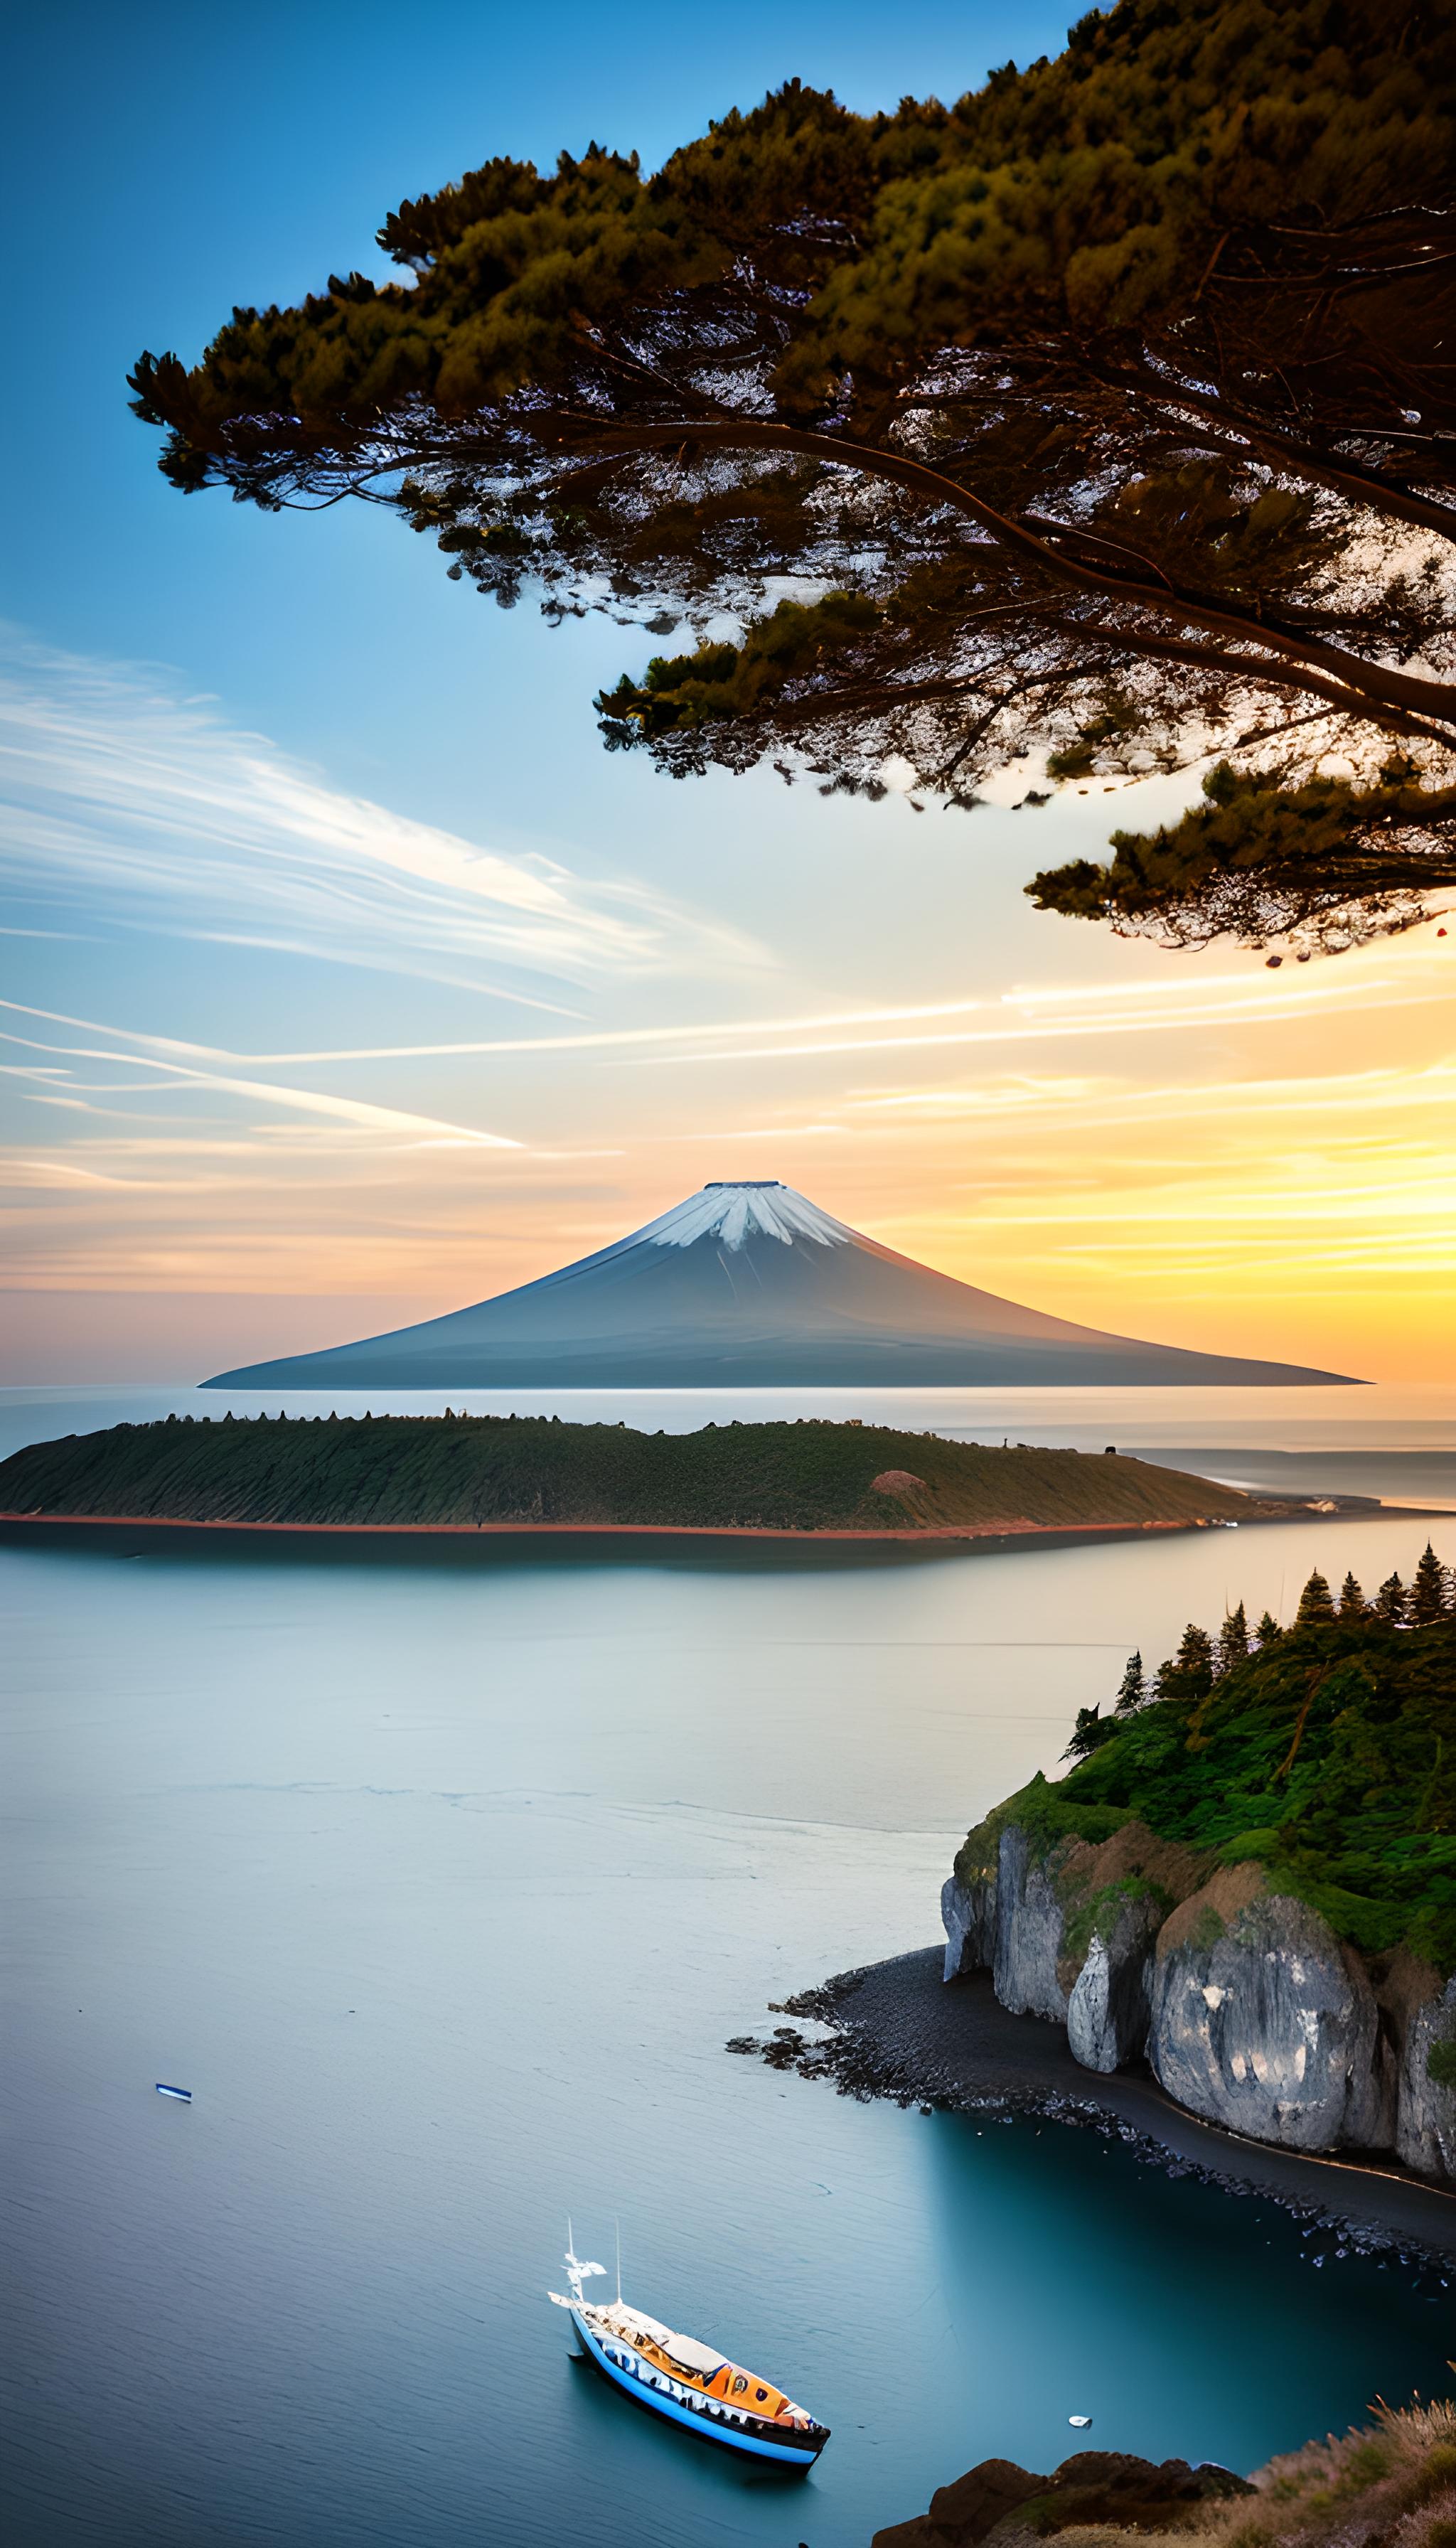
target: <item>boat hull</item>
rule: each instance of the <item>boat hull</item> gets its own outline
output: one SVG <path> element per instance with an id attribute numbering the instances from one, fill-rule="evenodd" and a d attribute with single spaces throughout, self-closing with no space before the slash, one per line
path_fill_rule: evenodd
<path id="1" fill-rule="evenodd" d="M 600 2374 L 636 2404 L 707 2441 L 755 2459 L 801 2470 L 811 2468 L 830 2436 L 827 2428 L 819 2427 L 804 2435 L 791 2434 L 749 2417 L 735 2418 L 728 2409 L 655 2369 L 624 2342 L 606 2343 L 575 2309 L 571 2315 L 585 2352 Z"/>

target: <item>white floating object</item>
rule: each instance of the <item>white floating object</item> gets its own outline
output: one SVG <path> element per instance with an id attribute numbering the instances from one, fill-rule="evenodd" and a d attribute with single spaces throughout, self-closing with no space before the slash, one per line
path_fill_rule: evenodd
<path id="1" fill-rule="evenodd" d="M 155 2084 L 156 2094 L 178 2101 L 191 2103 L 192 2099 L 192 2091 L 182 2087 L 159 2082 Z"/>
<path id="2" fill-rule="evenodd" d="M 1090 2415 L 1072 2414 L 1067 2419 L 1069 2425 L 1073 2428 L 1081 2430 L 1091 2427 L 1093 2419 Z"/>

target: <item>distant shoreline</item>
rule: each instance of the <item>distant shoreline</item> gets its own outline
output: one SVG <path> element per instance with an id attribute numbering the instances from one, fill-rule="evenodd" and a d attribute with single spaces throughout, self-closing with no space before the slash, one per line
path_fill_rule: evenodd
<path id="1" fill-rule="evenodd" d="M 1228 1526 L 1196 1519 L 1157 1519 L 1140 1522 L 1043 1524 L 1014 1519 L 878 1530 L 841 1528 L 795 1529 L 758 1525 L 635 1523 L 520 1520 L 482 1522 L 318 1522 L 117 1514 L 82 1514 L 0 1510 L 0 1530 L 67 1528 L 265 1534 L 296 1538 L 445 1538 L 476 1542 L 505 1538 L 544 1539 L 708 1540 L 792 1545 L 942 1546 L 1035 1542 L 1059 1545 L 1135 1540 Z M 1307 1507 L 1248 1511 L 1236 1527 L 1306 1521 L 1320 1517 Z M 1428 1518 L 1428 1509 L 1374 1504 L 1370 1509 L 1342 1510 L 1340 1519 Z"/>
<path id="2" fill-rule="evenodd" d="M 1097 1524 L 1039 1524 L 1013 1519 L 917 1528 L 859 1530 L 843 1528 L 795 1529 L 730 1524 L 596 1523 L 584 1521 L 404 1522 L 318 1522 L 166 1516 L 0 1511 L 0 1526 L 114 1528 L 156 1530 L 224 1531 L 314 1536 L 456 1537 L 471 1540 L 503 1537 L 668 1538 L 720 1539 L 801 1543 L 880 1543 L 919 1544 L 1020 1539 L 1071 1541 L 1129 1538 L 1218 1526 L 1182 1519 Z M 1307 1517 L 1263 1514 L 1247 1518 L 1274 1519 Z"/>
<path id="3" fill-rule="evenodd" d="M 456 1547 L 497 1542 L 623 1549 L 653 1543 L 881 1551 L 1091 1544 L 1166 1531 L 1308 1515 L 1313 1499 L 1254 1495 L 1119 1452 L 971 1443 L 850 1420 L 710 1423 L 686 1435 L 542 1417 L 439 1415 L 204 1421 L 175 1416 L 30 1444 L 0 1463 L 0 1528 L 16 1531 L 51 1521 L 93 1530 L 247 1531 L 289 1535 L 301 1546 L 322 1535 Z"/>

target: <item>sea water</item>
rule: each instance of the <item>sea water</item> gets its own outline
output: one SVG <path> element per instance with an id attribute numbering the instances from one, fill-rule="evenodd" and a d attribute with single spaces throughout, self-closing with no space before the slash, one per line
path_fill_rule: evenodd
<path id="1" fill-rule="evenodd" d="M 497 2543 L 759 2543 L 853 2548 L 987 2455 L 1047 2468 L 1082 2443 L 1250 2466 L 1388 2398 L 1448 2387 L 1456 2316 L 1441 2277 L 1340 2253 L 1270 2205 L 1165 2177 L 1094 2134 L 863 2105 L 723 2050 L 785 1994 L 832 1971 L 934 1940 L 939 1883 L 968 1823 L 1038 1768 L 1053 1770 L 1077 1706 L 1111 1697 L 1133 1645 L 1155 1663 L 1192 1617 L 1215 1626 L 1228 1597 L 1288 1610 L 1307 1572 L 1409 1575 L 1432 1521 L 1331 1514 L 1294 1525 L 1057 1549 L 562 1556 L 524 1548 L 115 1542 L 3 1548 L 6 2084 L 6 2537 L 20 2548 Z M 809 2480 L 778 2480 L 658 2426 L 575 2362 L 557 2289 L 569 2211 L 579 2250 L 614 2268 L 619 2221 L 627 2297 L 764 2370 L 835 2429 Z M 115 1420 L 118 1404 L 13 1394 L 12 1439 Z M 158 2078 L 192 2088 L 190 2108 L 156 2097 Z"/>

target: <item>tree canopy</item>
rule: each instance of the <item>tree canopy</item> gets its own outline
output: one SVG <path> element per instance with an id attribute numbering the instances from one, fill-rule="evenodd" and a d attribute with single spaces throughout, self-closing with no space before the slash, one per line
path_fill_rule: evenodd
<path id="1" fill-rule="evenodd" d="M 955 1864 L 963 1880 L 994 1864 L 1000 1831 L 1018 1823 L 1041 1850 L 1074 1836 L 1101 1843 L 1136 1818 L 1156 1836 L 1212 1853 L 1221 1865 L 1262 1864 L 1271 1892 L 1293 1894 L 1319 1910 L 1340 1936 L 1370 1955 L 1387 1954 L 1404 1942 L 1447 1975 L 1456 1970 L 1456 1776 L 1445 1753 L 1456 1721 L 1456 1616 L 1447 1608 L 1421 1627 L 1402 1628 L 1378 1617 L 1301 1622 L 1210 1684 L 1172 1686 L 1129 1716 L 1080 1711 L 1068 1755 L 1078 1765 L 1060 1781 L 1037 1777 L 970 1832 Z"/>
<path id="2" fill-rule="evenodd" d="M 296 309 L 235 309 L 196 366 L 144 353 L 132 377 L 136 413 L 168 431 L 160 466 L 185 493 L 216 485 L 270 509 L 360 498 L 391 505 L 501 603 L 534 587 L 549 615 L 599 609 L 681 643 L 597 701 L 607 747 L 643 750 L 673 775 L 772 761 L 786 776 L 969 809 L 988 771 L 1039 750 L 1058 786 L 1216 759 L 1208 805 L 1149 841 L 1120 834 L 1114 858 L 1038 876 L 1038 902 L 1186 943 L 1296 933 L 1330 944 L 1409 921 L 1456 872 L 1456 674 L 1449 632 L 1456 506 L 1456 19 L 1447 0 L 1129 0 L 1076 26 L 1061 56 L 996 72 L 978 93 L 864 117 L 795 82 L 684 145 L 656 174 L 595 145 L 550 174 L 501 158 L 389 216 L 378 236 L 410 281 L 335 277 Z"/>

